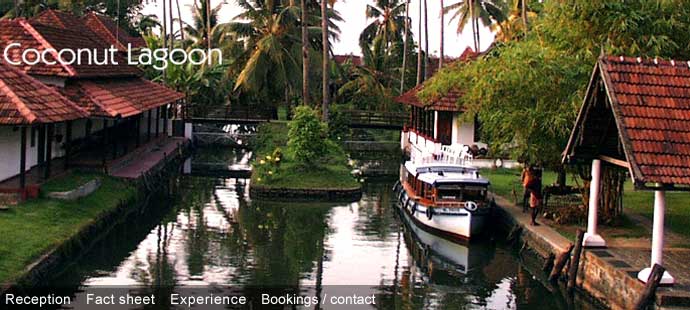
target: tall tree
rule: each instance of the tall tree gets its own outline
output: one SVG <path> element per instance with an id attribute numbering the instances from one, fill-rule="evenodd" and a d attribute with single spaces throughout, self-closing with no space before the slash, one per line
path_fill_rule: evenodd
<path id="1" fill-rule="evenodd" d="M 406 8 L 406 4 L 400 0 L 376 0 L 374 5 L 367 5 L 365 14 L 368 20 L 372 20 L 365 28 L 360 35 L 359 42 L 361 48 L 364 49 L 373 44 L 376 39 L 381 40 L 385 43 L 386 48 L 402 40 L 404 35 L 405 20 L 404 15 Z"/>
<path id="2" fill-rule="evenodd" d="M 212 46 L 211 37 L 212 39 L 211 32 L 212 34 L 211 21 L 211 5 L 210 0 L 206 0 L 206 29 L 206 43 L 207 41 L 208 50 L 211 50 Z"/>
<path id="3" fill-rule="evenodd" d="M 444 4 L 444 0 L 440 0 L 441 9 L 440 14 L 440 50 L 439 69 L 443 68 L 445 55 L 444 50 L 444 44 L 445 38 L 444 40 L 445 30 L 445 15 L 443 11 Z"/>
<path id="4" fill-rule="evenodd" d="M 330 70 L 329 63 L 329 36 L 328 38 L 329 31 L 328 22 L 329 24 L 328 10 L 327 6 L 328 4 L 327 0 L 321 0 L 322 36 L 322 117 L 324 122 L 328 123 L 329 119 L 329 102 L 330 98 L 329 81 L 329 74 Z"/>
<path id="5" fill-rule="evenodd" d="M 182 19 L 181 14 L 181 10 L 179 0 L 176 0 L 177 11 L 178 15 L 178 19 L 180 31 L 180 37 L 182 42 L 185 42 L 185 33 Z"/>
<path id="6" fill-rule="evenodd" d="M 426 53 L 424 59 L 424 72 L 425 80 L 428 79 L 431 70 L 429 70 L 429 41 L 428 34 L 429 36 L 428 25 L 428 7 L 427 0 L 424 0 L 424 27 L 425 37 L 424 35 L 425 41 L 425 51 Z"/>
<path id="7" fill-rule="evenodd" d="M 474 46 L 475 51 L 479 51 L 480 47 L 480 34 L 479 21 L 486 26 L 492 26 L 493 24 L 502 22 L 505 18 L 505 1 L 499 0 L 462 0 L 443 8 L 444 13 L 448 14 L 452 11 L 454 12 L 450 20 L 458 20 L 458 27 L 457 32 L 460 33 L 464 30 L 466 25 L 470 23 L 472 27 Z"/>
<path id="8" fill-rule="evenodd" d="M 424 74 L 423 71 L 423 56 L 424 52 L 421 45 L 422 39 L 422 7 L 423 9 L 422 2 L 424 0 L 419 0 L 418 29 L 419 42 L 418 46 L 417 63 L 417 78 L 416 85 L 420 85 L 423 81 Z"/>
<path id="9" fill-rule="evenodd" d="M 307 0 L 301 0 L 301 32 L 302 54 L 302 89 L 303 105 L 309 105 L 309 50 L 308 27 L 308 21 Z"/>
<path id="10" fill-rule="evenodd" d="M 408 50 L 409 38 L 410 21 L 409 14 L 409 8 L 410 0 L 405 0 L 405 23 L 404 38 L 403 45 L 404 43 L 403 52 L 403 57 L 401 74 L 400 89 L 400 94 L 403 94 L 405 90 L 405 77 L 407 69 Z"/>

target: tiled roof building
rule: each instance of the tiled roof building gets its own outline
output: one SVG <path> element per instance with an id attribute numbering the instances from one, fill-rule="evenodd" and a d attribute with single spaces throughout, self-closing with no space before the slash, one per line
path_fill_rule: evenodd
<path id="1" fill-rule="evenodd" d="M 622 57 L 601 57 L 597 63 L 587 94 L 587 99 L 581 110 L 567 149 L 566 154 L 571 160 L 588 159 L 601 155 L 627 162 L 632 178 L 638 186 L 657 187 L 656 183 L 670 185 L 690 185 L 690 62 Z"/>
<path id="2" fill-rule="evenodd" d="M 72 120 L 87 117 L 87 112 L 77 105 L 66 98 L 56 90 L 27 75 L 18 69 L 4 64 L 0 62 L 0 124 L 5 125 L 25 125 L 41 123 L 53 123 Z"/>

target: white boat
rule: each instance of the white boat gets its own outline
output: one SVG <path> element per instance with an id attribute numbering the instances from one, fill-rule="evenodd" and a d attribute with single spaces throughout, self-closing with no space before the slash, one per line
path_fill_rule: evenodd
<path id="1" fill-rule="evenodd" d="M 459 241 L 468 241 L 474 236 L 480 234 L 493 209 L 494 202 L 488 198 L 488 187 L 491 183 L 479 174 L 478 168 L 464 164 L 462 157 L 454 158 L 446 154 L 430 159 L 405 162 L 401 170 L 401 177 L 394 187 L 398 207 L 410 217 L 414 224 L 430 232 Z"/>

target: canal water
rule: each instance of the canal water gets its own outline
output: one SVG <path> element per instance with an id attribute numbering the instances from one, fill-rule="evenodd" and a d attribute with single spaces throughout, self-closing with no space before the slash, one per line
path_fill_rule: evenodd
<path id="1" fill-rule="evenodd" d="M 503 243 L 500 234 L 489 233 L 482 239 L 465 247 L 428 234 L 406 223 L 396 210 L 391 189 L 396 178 L 365 180 L 362 200 L 352 203 L 283 203 L 251 201 L 248 195 L 248 180 L 188 175 L 182 175 L 172 182 L 173 189 L 151 201 L 144 210 L 131 215 L 103 236 L 96 246 L 61 270 L 48 282 L 51 293 L 74 296 L 74 300 L 84 300 L 87 293 L 103 294 L 109 290 L 118 290 L 141 296 L 155 295 L 159 301 L 157 306 L 132 306 L 133 309 L 189 308 L 171 306 L 168 297 L 171 293 L 247 296 L 257 299 L 266 291 L 273 296 L 343 296 L 348 295 L 375 296 L 376 305 L 355 307 L 361 309 L 581 309 L 590 307 L 580 301 L 574 304 L 563 297 L 558 290 L 544 285 L 535 271 L 541 268 L 521 259 L 514 249 Z M 212 158 L 228 162 L 228 167 L 242 167 L 250 157 L 241 151 L 217 152 L 196 155 L 206 161 Z M 299 308 L 320 309 L 349 309 L 324 302 Z M 65 309 L 102 309 L 80 303 L 61 306 Z M 254 302 L 253 309 L 272 308 Z"/>

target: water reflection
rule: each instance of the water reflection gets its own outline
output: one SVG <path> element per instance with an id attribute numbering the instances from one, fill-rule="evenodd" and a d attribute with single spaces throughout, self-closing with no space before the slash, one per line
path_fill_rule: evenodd
<path id="1" fill-rule="evenodd" d="M 269 292 L 277 295 L 298 293 L 307 296 L 330 296 L 347 294 L 376 295 L 377 309 L 535 309 L 539 308 L 564 309 L 569 307 L 558 294 L 550 291 L 531 275 L 512 250 L 491 238 L 478 243 L 464 246 L 431 235 L 408 223 L 398 214 L 394 205 L 391 188 L 394 180 L 367 180 L 361 201 L 349 204 L 294 204 L 251 201 L 248 197 L 247 180 L 184 176 L 176 182 L 178 188 L 169 199 L 154 199 L 144 213 L 133 214 L 104 236 L 103 240 L 83 257 L 64 269 L 50 283 L 79 298 L 106 285 L 137 285 L 134 294 L 158 296 L 163 303 L 158 309 L 168 309 L 168 294 L 192 287 L 200 294 L 210 291 L 217 295 L 255 295 L 260 292 Z M 309 308 L 339 309 L 331 304 L 320 304 Z M 88 306 L 71 305 L 77 309 L 92 309 Z M 242 153 L 227 158 L 245 158 Z"/>

